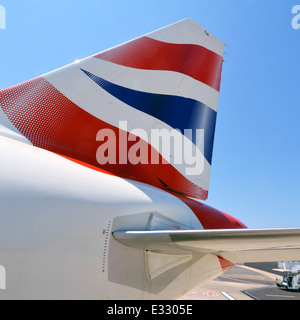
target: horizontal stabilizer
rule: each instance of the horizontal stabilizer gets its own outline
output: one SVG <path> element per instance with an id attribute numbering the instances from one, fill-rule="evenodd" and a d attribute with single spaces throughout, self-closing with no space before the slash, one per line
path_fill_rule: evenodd
<path id="1" fill-rule="evenodd" d="M 115 239 L 127 246 L 134 247 L 139 249 L 166 253 L 168 252 L 173 253 L 182 251 L 196 253 L 213 253 L 233 262 L 278 261 L 285 257 L 291 260 L 296 260 L 300 258 L 300 228 L 290 228 L 286 229 L 235 229 L 213 230 L 180 230 L 146 231 L 117 231 L 113 233 Z"/>

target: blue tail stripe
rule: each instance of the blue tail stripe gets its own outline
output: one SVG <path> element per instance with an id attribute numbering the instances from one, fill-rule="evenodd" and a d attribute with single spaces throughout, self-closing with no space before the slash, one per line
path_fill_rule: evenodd
<path id="1" fill-rule="evenodd" d="M 84 73 L 103 89 L 116 98 L 128 105 L 140 111 L 150 115 L 160 120 L 175 129 L 180 129 L 183 134 L 185 129 L 193 129 L 193 133 L 197 129 L 204 129 L 204 156 L 211 165 L 216 119 L 216 112 L 204 104 L 198 101 L 193 99 L 170 95 L 149 93 L 130 89 L 112 83 L 85 70 L 81 69 Z M 196 144 L 196 136 L 193 135 L 192 143 Z"/>

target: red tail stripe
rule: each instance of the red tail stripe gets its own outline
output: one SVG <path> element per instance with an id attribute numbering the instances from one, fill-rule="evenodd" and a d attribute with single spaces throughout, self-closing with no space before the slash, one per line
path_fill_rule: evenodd
<path id="1" fill-rule="evenodd" d="M 75 104 L 67 98 L 53 86 L 43 78 L 39 77 L 22 84 L 0 91 L 0 106 L 9 119 L 20 132 L 31 141 L 34 145 L 91 165 L 102 169 L 123 178 L 130 179 L 142 182 L 167 190 L 166 185 L 173 189 L 188 195 L 203 199 L 207 199 L 207 192 L 194 184 L 187 179 L 170 164 L 162 164 L 162 160 L 157 164 L 151 164 L 151 159 L 145 164 L 109 164 L 101 166 L 97 163 L 96 156 L 97 150 L 102 143 L 96 141 L 96 137 L 99 130 L 104 129 L 109 129 L 113 131 L 118 141 L 120 132 L 119 128 L 113 126 L 93 116 Z M 162 159 L 155 149 L 145 141 L 141 140 L 148 149 L 149 158 L 154 153 Z M 128 151 L 135 142 L 128 142 Z M 125 131 L 121 133 L 127 135 L 127 141 L 129 133 Z M 115 159 L 119 159 L 118 153 Z"/>
<path id="2" fill-rule="evenodd" d="M 190 198 L 181 196 L 180 198 L 185 204 L 189 206 L 196 216 L 202 225 L 204 229 L 234 229 L 247 228 L 247 226 L 237 219 L 219 210 L 213 208 L 200 202 Z"/>
<path id="3" fill-rule="evenodd" d="M 146 37 L 142 37 L 129 42 L 99 54 L 94 57 L 96 58 L 133 68 L 151 70 L 163 70 L 179 72 L 189 76 L 204 83 L 218 91 L 220 90 L 220 86 L 223 58 L 219 55 L 205 48 L 198 45 L 188 44 L 175 44 L 167 43 Z"/>

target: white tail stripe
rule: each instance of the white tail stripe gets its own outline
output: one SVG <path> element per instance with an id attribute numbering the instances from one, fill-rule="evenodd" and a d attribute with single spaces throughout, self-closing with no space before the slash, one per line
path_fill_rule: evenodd
<path id="1" fill-rule="evenodd" d="M 217 112 L 219 96 L 219 92 L 205 84 L 190 77 L 176 72 L 168 71 L 159 71 L 145 70 L 130 68 L 102 60 L 90 57 L 79 62 L 53 72 L 44 75 L 44 78 L 51 82 L 56 87 L 63 88 L 63 91 L 67 91 L 75 85 L 78 81 L 78 79 L 71 75 L 75 71 L 73 70 L 82 68 L 108 81 L 127 88 L 139 91 L 160 94 L 165 94 L 179 96 L 196 100 L 201 102 L 215 111 Z M 68 80 L 64 77 L 60 76 L 60 70 L 65 73 L 69 73 Z"/>
<path id="2" fill-rule="evenodd" d="M 199 45 L 208 49 L 223 57 L 224 55 L 224 42 L 218 39 L 214 36 L 206 29 L 192 19 L 185 19 L 171 25 L 150 33 L 145 36 L 157 40 L 170 43 L 183 44 L 192 44 Z"/>
<path id="3" fill-rule="evenodd" d="M 159 129 L 167 128 L 170 132 L 173 128 L 156 118 L 135 109 L 117 99 L 101 88 L 84 74 L 80 69 L 81 65 L 80 62 L 75 68 L 74 65 L 61 69 L 55 73 L 49 73 L 43 77 L 69 99 L 81 108 L 95 117 L 116 127 L 119 127 L 119 121 L 127 121 L 129 131 L 139 128 L 141 128 L 150 134 L 152 128 Z M 172 164 L 175 168 L 189 180 L 195 184 L 201 186 L 204 190 L 208 190 L 210 171 L 211 167 L 201 152 L 197 149 L 197 156 L 203 158 L 204 169 L 201 175 L 197 176 L 186 176 L 186 166 L 183 164 Z M 193 144 L 186 137 L 182 137 L 187 144 Z"/>

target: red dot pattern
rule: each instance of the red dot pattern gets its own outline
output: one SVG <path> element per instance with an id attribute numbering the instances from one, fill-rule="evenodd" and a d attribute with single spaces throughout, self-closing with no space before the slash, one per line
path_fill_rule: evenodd
<path id="1" fill-rule="evenodd" d="M 56 150 L 59 145 L 60 138 L 63 134 L 64 128 L 70 123 L 76 114 L 76 110 L 75 105 L 42 77 L 39 77 L 24 83 L 1 91 L 0 94 L 0 105 L 8 118 L 18 130 L 36 146 L 50 150 Z"/>
<path id="2" fill-rule="evenodd" d="M 123 178 L 130 179 L 146 183 L 168 191 L 173 190 L 202 199 L 207 199 L 207 191 L 195 185 L 179 172 L 170 164 L 151 164 L 151 160 L 146 164 L 139 163 L 135 165 L 128 163 L 123 165 L 118 163 L 112 164 L 101 165 L 97 162 L 96 154 L 100 144 L 96 139 L 98 131 L 102 129 L 109 129 L 115 132 L 117 139 L 119 139 L 120 129 L 113 126 L 93 116 L 75 104 L 42 77 L 39 77 L 22 84 L 0 91 L 0 106 L 8 118 L 21 133 L 36 146 L 100 168 Z M 150 145 L 144 141 L 143 142 L 153 151 L 149 152 L 149 157 L 154 152 L 158 152 Z M 127 147 L 130 147 L 130 142 Z"/>

